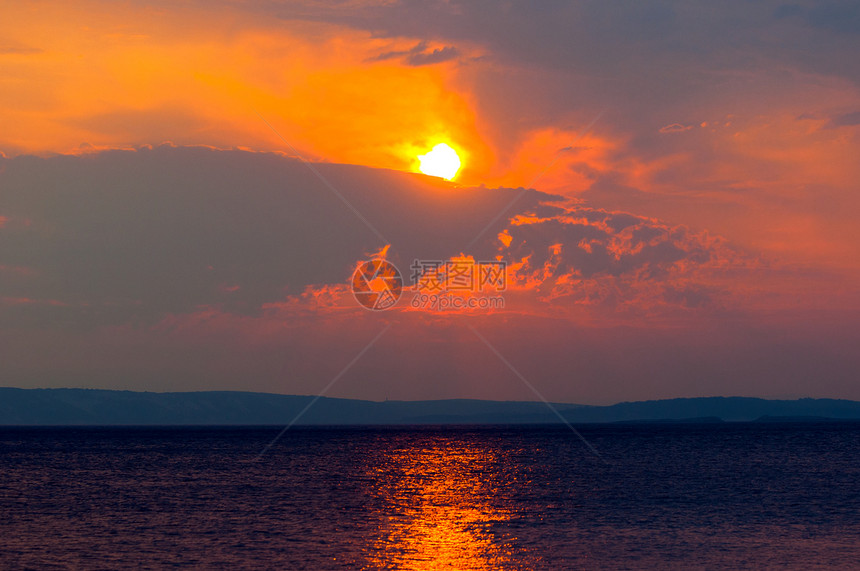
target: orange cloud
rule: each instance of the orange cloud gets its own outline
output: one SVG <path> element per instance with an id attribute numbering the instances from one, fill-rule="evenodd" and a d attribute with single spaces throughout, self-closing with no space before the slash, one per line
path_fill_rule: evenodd
<path id="1" fill-rule="evenodd" d="M 294 152 L 312 159 L 415 171 L 418 155 L 442 140 L 456 148 L 464 161 L 457 183 L 536 187 L 603 208 L 633 212 L 720 233 L 741 244 L 801 263 L 821 263 L 860 273 L 860 229 L 851 214 L 860 207 L 855 181 L 859 178 L 856 87 L 834 80 L 796 74 L 788 90 L 762 73 L 762 97 L 732 92 L 732 96 L 694 92 L 690 99 L 668 110 L 651 100 L 654 117 L 616 98 L 589 132 L 579 133 L 596 116 L 585 110 L 600 102 L 600 83 L 546 70 L 520 76 L 529 66 L 480 38 L 419 38 L 397 33 L 374 34 L 321 11 L 316 19 L 298 21 L 306 7 L 288 6 L 280 18 L 245 5 L 158 7 L 109 4 L 92 0 L 71 4 L 54 1 L 6 6 L 0 28 L 5 48 L 0 53 L 0 151 L 7 154 L 65 152 L 85 153 L 96 149 L 129 148 L 162 143 Z M 667 82 L 688 76 L 684 66 L 668 71 Z M 566 93 L 582 89 L 582 105 L 570 103 Z M 511 89 L 525 76 L 536 80 L 534 87 Z"/>
<path id="2" fill-rule="evenodd" d="M 498 163 L 485 177 L 488 181 L 501 186 L 538 188 L 543 191 L 573 196 L 588 188 L 597 176 L 619 166 L 612 161 L 611 156 L 624 142 L 619 139 L 613 139 L 597 130 L 598 125 L 588 128 L 588 117 L 579 128 L 561 129 L 553 127 L 541 128 L 526 134 L 513 152 L 509 152 L 507 160 Z"/>
<path id="3" fill-rule="evenodd" d="M 35 18 L 30 4 L 8 8 L 0 27 L 0 36 L 35 49 L 0 55 L 0 122 L 4 124 L 0 148 L 10 153 L 68 152 L 76 149 L 129 147 L 171 141 L 178 144 L 202 144 L 223 148 L 242 147 L 293 152 L 256 114 L 260 114 L 301 154 L 330 161 L 413 170 L 418 153 L 443 140 L 458 149 L 464 162 L 463 177 L 467 178 L 489 161 L 489 151 L 476 129 L 471 104 L 448 85 L 455 61 L 435 56 L 436 65 L 410 65 L 374 57 L 412 44 L 411 40 L 373 39 L 368 33 L 344 29 L 334 25 L 277 23 L 238 10 L 174 10 L 167 12 L 145 7 L 105 5 L 94 1 L 72 6 L 48 1 Z"/>

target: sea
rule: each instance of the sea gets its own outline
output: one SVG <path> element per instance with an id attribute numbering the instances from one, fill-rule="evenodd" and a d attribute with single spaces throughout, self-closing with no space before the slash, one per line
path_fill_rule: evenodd
<path id="1" fill-rule="evenodd" d="M 260 569 L 860 569 L 860 422 L 756 422 L 587 425 L 575 427 L 590 447 L 568 426 L 293 427 L 279 435 L 282 427 L 0 427 L 0 569 L 124 569 L 129 568 Z"/>

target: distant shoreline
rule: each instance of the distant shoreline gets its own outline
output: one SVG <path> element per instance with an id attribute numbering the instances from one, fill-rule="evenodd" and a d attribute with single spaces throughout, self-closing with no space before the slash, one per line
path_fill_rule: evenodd
<path id="1" fill-rule="evenodd" d="M 463 399 L 420 401 L 371 401 L 321 397 L 304 411 L 315 397 L 234 391 L 210 391 L 163 393 L 92 389 L 36 389 L 0 388 L 0 426 L 282 426 L 289 423 L 308 426 L 502 425 L 562 424 L 554 411 L 542 402 Z M 860 420 L 860 401 L 829 399 L 774 400 L 748 397 L 700 397 L 617 403 L 605 406 L 553 402 L 552 407 L 571 424 L 616 423 L 669 423 L 772 422 L 828 422 L 836 420 Z"/>
<path id="2" fill-rule="evenodd" d="M 786 417 L 786 420 L 769 420 L 702 422 L 691 420 L 667 421 L 659 420 L 571 423 L 575 428 L 626 428 L 645 427 L 652 428 L 711 427 L 740 427 L 745 425 L 758 427 L 788 425 L 849 425 L 860 424 L 860 419 L 845 419 L 802 417 Z M 425 430 L 471 430 L 558 429 L 569 430 L 565 424 L 548 422 L 540 423 L 409 424 L 295 424 L 290 427 L 291 431 L 312 430 L 329 431 L 368 430 L 416 431 Z M 206 431 L 235 430 L 283 430 L 285 423 L 279 424 L 39 424 L 0 424 L 0 432 L 5 430 L 14 431 L 43 430 L 47 431 L 63 429 L 76 430 L 97 430 L 106 429 L 129 430 L 173 430 L 182 429 Z"/>

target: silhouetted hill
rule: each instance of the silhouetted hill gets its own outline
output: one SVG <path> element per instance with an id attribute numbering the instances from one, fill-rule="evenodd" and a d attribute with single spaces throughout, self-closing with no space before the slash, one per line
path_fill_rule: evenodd
<path id="1" fill-rule="evenodd" d="M 0 388 L 0 425 L 282 425 L 288 423 L 310 404 L 315 397 L 227 391 L 164 393 L 79 389 L 34 389 Z M 656 421 L 710 422 L 729 421 L 791 421 L 831 419 L 860 419 L 860 402 L 829 399 L 772 400 L 740 397 L 710 397 L 618 403 L 610 406 L 591 406 L 559 403 L 553 404 L 567 420 L 578 423 Z M 298 424 L 464 424 L 553 423 L 559 420 L 543 403 L 460 399 L 429 401 L 390 401 L 380 402 L 322 397 L 318 399 L 299 419 Z"/>

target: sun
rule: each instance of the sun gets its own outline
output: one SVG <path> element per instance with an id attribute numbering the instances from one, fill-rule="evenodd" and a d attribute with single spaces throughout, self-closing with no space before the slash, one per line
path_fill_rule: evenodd
<path id="1" fill-rule="evenodd" d="M 459 157 L 454 149 L 445 143 L 441 143 L 434 146 L 432 150 L 423 155 L 417 155 L 420 162 L 419 170 L 423 173 L 432 176 L 440 177 L 449 180 L 453 179 L 461 166 L 461 162 Z"/>

